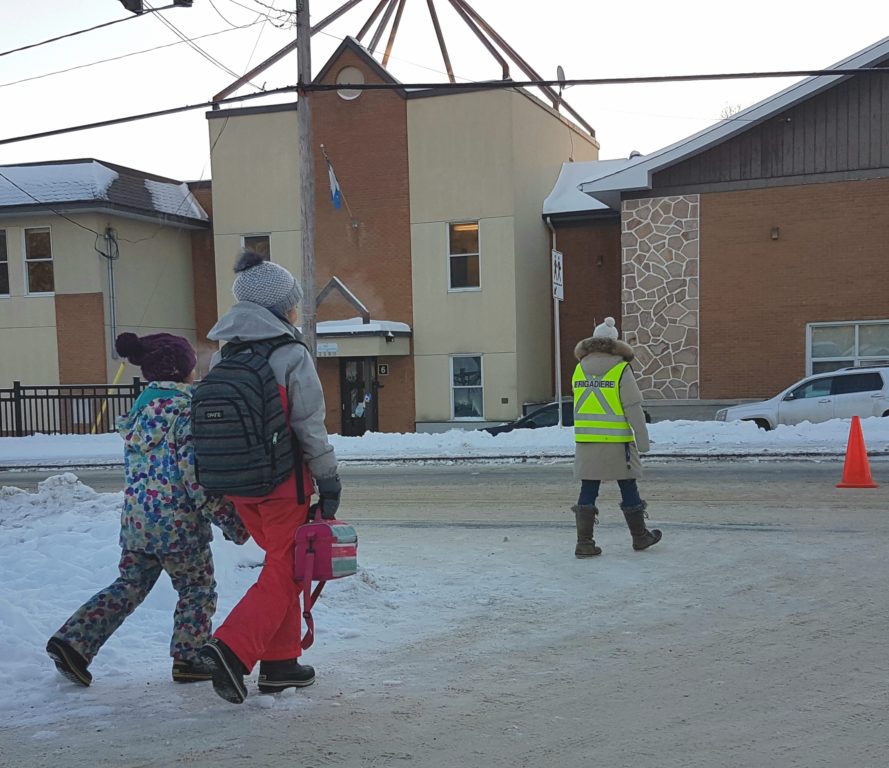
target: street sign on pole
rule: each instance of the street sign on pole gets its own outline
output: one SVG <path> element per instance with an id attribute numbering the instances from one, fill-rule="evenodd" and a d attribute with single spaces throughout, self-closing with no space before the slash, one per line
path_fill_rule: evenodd
<path id="1" fill-rule="evenodd" d="M 559 250 L 552 249 L 552 288 L 553 298 L 559 301 L 564 301 L 563 263 L 563 255 Z"/>

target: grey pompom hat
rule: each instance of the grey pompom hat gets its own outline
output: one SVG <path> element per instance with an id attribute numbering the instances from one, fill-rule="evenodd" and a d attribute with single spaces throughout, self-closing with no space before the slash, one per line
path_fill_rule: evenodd
<path id="1" fill-rule="evenodd" d="M 303 294 L 300 284 L 286 268 L 265 259 L 259 254 L 251 251 L 243 251 L 239 257 L 234 269 L 236 276 L 231 290 L 237 301 L 247 301 L 261 305 L 278 314 L 283 315 L 298 305 L 302 298 Z"/>

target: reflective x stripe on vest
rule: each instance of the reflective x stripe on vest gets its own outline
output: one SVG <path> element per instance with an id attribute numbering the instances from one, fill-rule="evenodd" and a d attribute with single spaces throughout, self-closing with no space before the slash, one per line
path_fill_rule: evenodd
<path id="1" fill-rule="evenodd" d="M 575 441 L 579 443 L 625 443 L 634 441 L 633 432 L 625 415 L 620 399 L 619 384 L 622 373 L 627 366 L 625 361 L 614 366 L 602 377 L 588 376 L 578 363 L 573 376 Z"/>

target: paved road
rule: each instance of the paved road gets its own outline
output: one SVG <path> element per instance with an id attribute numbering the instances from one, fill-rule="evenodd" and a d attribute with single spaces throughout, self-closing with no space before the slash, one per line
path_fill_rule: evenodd
<path id="1" fill-rule="evenodd" d="M 441 523 L 455 521 L 482 524 L 489 522 L 541 523 L 556 520 L 576 499 L 577 488 L 569 461 L 547 463 L 342 465 L 344 492 L 342 517 L 369 522 Z M 886 504 L 886 488 L 889 484 L 889 461 L 872 462 L 874 477 L 885 486 L 875 491 L 835 489 L 843 470 L 839 461 L 736 461 L 704 462 L 691 460 L 647 463 L 642 489 L 653 518 L 689 523 L 766 523 L 780 508 L 783 519 L 804 524 L 814 512 L 847 506 L 856 510 L 874 509 Z M 121 491 L 122 476 L 119 469 L 76 470 L 82 481 L 100 492 Z M 59 470 L 27 471 L 0 472 L 0 485 L 12 485 L 29 490 L 36 490 L 37 483 Z M 619 514 L 616 483 L 604 484 L 600 502 L 602 523 Z"/>
<path id="2" fill-rule="evenodd" d="M 374 493 L 397 487 L 400 493 L 406 490 L 426 496 L 429 488 L 438 492 L 459 485 L 465 494 L 484 498 L 493 487 L 535 485 L 549 493 L 558 492 L 566 485 L 573 485 L 571 462 L 561 460 L 548 462 L 523 462 L 492 464 L 454 463 L 355 465 L 343 464 L 340 472 L 348 492 L 351 487 Z M 774 460 L 766 462 L 732 461 L 710 462 L 673 460 L 668 462 L 646 463 L 645 485 L 652 492 L 662 485 L 695 484 L 706 481 L 714 484 L 771 483 L 782 481 L 819 483 L 839 480 L 842 465 L 835 461 L 794 462 Z M 71 470 L 85 483 L 101 493 L 121 490 L 123 479 L 122 467 Z M 26 470 L 0 470 L 0 485 L 11 485 L 33 491 L 39 482 L 64 470 Z"/>

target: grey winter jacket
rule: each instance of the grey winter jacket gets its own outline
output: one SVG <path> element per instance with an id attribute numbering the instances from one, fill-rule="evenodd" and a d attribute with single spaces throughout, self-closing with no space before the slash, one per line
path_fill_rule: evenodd
<path id="1" fill-rule="evenodd" d="M 290 413 L 290 424 L 301 447 L 308 468 L 315 479 L 329 478 L 337 473 L 337 460 L 325 426 L 325 404 L 321 383 L 312 359 L 305 347 L 300 344 L 289 344 L 275 350 L 268 360 L 278 384 L 286 389 Z M 287 334 L 296 337 L 296 330 L 263 306 L 243 300 L 231 308 L 208 333 L 208 338 L 215 341 L 245 341 L 275 338 Z M 219 362 L 221 355 L 218 351 L 211 360 L 211 368 Z"/>
<path id="2" fill-rule="evenodd" d="M 576 479 L 601 480 L 612 480 L 638 478 L 642 477 L 642 467 L 639 454 L 648 452 L 650 445 L 642 404 L 642 396 L 629 365 L 621 375 L 619 391 L 621 403 L 634 434 L 634 443 L 575 443 L 574 475 Z M 634 357 L 633 349 L 623 341 L 597 338 L 586 338 L 575 346 L 575 356 L 586 374 L 600 377 L 621 361 L 631 362 Z"/>

